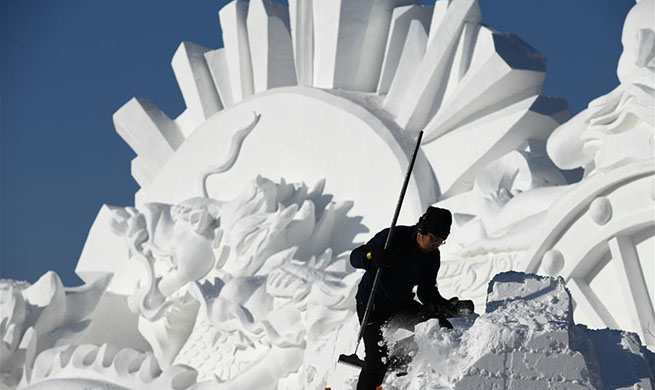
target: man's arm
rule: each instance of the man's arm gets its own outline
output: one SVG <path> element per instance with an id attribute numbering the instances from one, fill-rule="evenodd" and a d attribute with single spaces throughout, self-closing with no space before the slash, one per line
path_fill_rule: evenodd
<path id="1" fill-rule="evenodd" d="M 429 307 L 433 304 L 438 306 L 447 304 L 448 300 L 441 296 L 436 285 L 437 275 L 439 267 L 439 259 L 436 259 L 433 266 L 429 270 L 429 271 L 422 274 L 418 284 L 417 295 L 421 303 Z"/>
<path id="2" fill-rule="evenodd" d="M 379 249 L 383 249 L 389 229 L 388 228 L 379 232 L 370 240 L 365 244 L 355 249 L 351 253 L 350 258 L 350 262 L 353 267 L 361 269 L 369 270 L 373 268 L 371 260 L 366 258 L 367 253 L 371 252 L 372 250 Z"/>

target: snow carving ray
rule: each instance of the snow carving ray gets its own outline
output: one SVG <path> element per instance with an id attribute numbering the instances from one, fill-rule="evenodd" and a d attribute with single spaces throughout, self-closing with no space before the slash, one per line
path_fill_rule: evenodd
<path id="1" fill-rule="evenodd" d="M 218 11 L 225 48 L 211 49 L 183 41 L 171 61 L 187 109 L 173 119 L 143 98 L 133 98 L 113 115 L 116 132 L 137 152 L 130 171 L 141 188 L 135 195 L 135 207 L 102 206 L 92 227 L 75 272 L 87 283 L 78 289 L 65 289 L 52 273 L 33 285 L 1 281 L 2 385 L 10 389 L 77 388 L 205 390 L 246 388 L 274 390 L 348 388 L 355 378 L 335 369 L 336 354 L 352 347 L 357 329 L 353 294 L 360 276 L 346 261 L 351 248 L 387 224 L 406 168 L 418 130 L 425 130 L 399 223 L 413 224 L 429 204 L 452 209 L 455 225 L 442 254 L 439 288 L 445 294 L 471 298 L 484 313 L 488 282 L 498 272 L 511 269 L 561 276 L 570 292 L 575 320 L 596 327 L 624 328 L 635 333 L 622 339 L 635 355 L 641 341 L 654 348 L 655 318 L 653 271 L 655 180 L 653 166 L 653 0 L 639 0 L 626 19 L 618 75 L 622 84 L 571 119 L 565 100 L 541 95 L 546 58 L 519 38 L 484 25 L 477 0 L 438 0 L 432 8 L 413 0 L 290 0 L 288 8 L 270 0 L 234 1 Z M 490 388 L 496 379 L 472 369 L 452 388 Z M 443 341 L 431 339 L 430 323 L 416 332 L 428 350 Z M 572 183 L 563 170 L 584 169 L 583 180 Z M 604 380 L 581 374 L 579 379 L 591 388 Z"/>

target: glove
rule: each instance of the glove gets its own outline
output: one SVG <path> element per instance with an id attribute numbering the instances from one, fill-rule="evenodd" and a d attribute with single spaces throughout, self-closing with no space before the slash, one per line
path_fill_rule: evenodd
<path id="1" fill-rule="evenodd" d="M 429 319 L 434 319 L 434 318 L 438 319 L 440 327 L 441 326 L 449 329 L 453 329 L 453 326 L 443 313 L 438 309 L 439 305 L 431 302 L 427 306 L 425 311 L 424 309 L 423 317 L 422 321 Z"/>
<path id="2" fill-rule="evenodd" d="M 439 324 L 442 327 L 444 327 L 448 329 L 453 329 L 453 325 L 450 322 L 445 316 L 441 315 L 440 315 L 436 318 L 438 318 Z"/>
<path id="3" fill-rule="evenodd" d="M 366 254 L 366 258 L 371 261 L 373 265 L 377 268 L 386 268 L 390 267 L 393 260 L 393 256 L 391 255 L 390 251 L 383 249 L 374 249 Z"/>

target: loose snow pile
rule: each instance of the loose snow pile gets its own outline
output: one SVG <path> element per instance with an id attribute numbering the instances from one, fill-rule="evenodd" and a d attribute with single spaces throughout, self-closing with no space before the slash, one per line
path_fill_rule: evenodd
<path id="1" fill-rule="evenodd" d="M 408 375 L 399 377 L 391 373 L 387 376 L 384 389 L 426 390 L 431 389 L 647 389 L 653 389 L 655 360 L 652 353 L 642 346 L 637 334 L 613 330 L 590 330 L 573 322 L 571 300 L 562 279 L 512 272 L 497 275 L 489 284 L 486 314 L 453 319 L 454 330 L 441 329 L 436 318 L 416 325 L 414 337 L 419 350 L 408 353 L 414 357 L 408 368 Z M 390 333 L 387 340 L 392 349 L 399 344 L 399 337 Z"/>

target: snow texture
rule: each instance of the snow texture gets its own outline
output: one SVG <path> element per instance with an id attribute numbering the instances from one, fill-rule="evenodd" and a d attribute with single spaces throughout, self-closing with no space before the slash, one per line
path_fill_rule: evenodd
<path id="1" fill-rule="evenodd" d="M 55 273 L 48 273 L 32 286 L 12 281 L 0 281 L 1 389 L 69 389 L 78 388 L 190 390 L 219 389 L 319 390 L 352 388 L 358 373 L 335 364 L 339 354 L 354 350 L 358 325 L 353 294 L 361 275 L 346 261 L 350 250 L 387 226 L 420 129 L 425 130 L 398 223 L 412 225 L 430 204 L 450 209 L 455 216 L 451 234 L 442 249 L 439 288 L 444 295 L 472 299 L 482 316 L 454 320 L 455 330 L 442 330 L 433 319 L 414 328 L 417 349 L 407 377 L 387 379 L 387 388 L 410 389 L 591 389 L 652 389 L 653 356 L 642 344 L 655 349 L 655 167 L 653 163 L 655 43 L 652 0 L 639 0 L 626 18 L 622 38 L 624 49 L 616 70 L 622 84 L 571 119 L 565 100 L 541 95 L 546 59 L 526 42 L 484 24 L 477 0 L 439 0 L 430 8 L 415 0 L 290 0 L 288 8 L 270 0 L 235 0 L 218 11 L 225 48 L 209 49 L 184 41 L 173 55 L 172 67 L 186 105 L 185 111 L 173 120 L 146 99 L 132 98 L 113 115 L 116 131 L 136 153 L 131 173 L 140 186 L 134 207 L 101 206 L 75 270 L 86 285 L 64 288 Z M 404 348 L 411 338 L 403 331 L 389 333 L 390 344 Z M 568 182 L 560 169 L 584 170 L 580 182 Z"/>
<path id="2" fill-rule="evenodd" d="M 418 348 L 409 367 L 407 376 L 397 377 L 392 373 L 387 376 L 383 389 L 459 389 L 652 389 L 655 378 L 652 352 L 641 346 L 636 334 L 607 329 L 591 331 L 583 325 L 575 325 L 572 318 L 571 298 L 562 279 L 508 271 L 495 276 L 489 284 L 486 312 L 479 316 L 452 319 L 454 330 L 440 328 L 437 320 L 430 320 L 416 325 L 414 337 Z M 393 345 L 398 339 L 390 339 L 386 341 Z"/>

